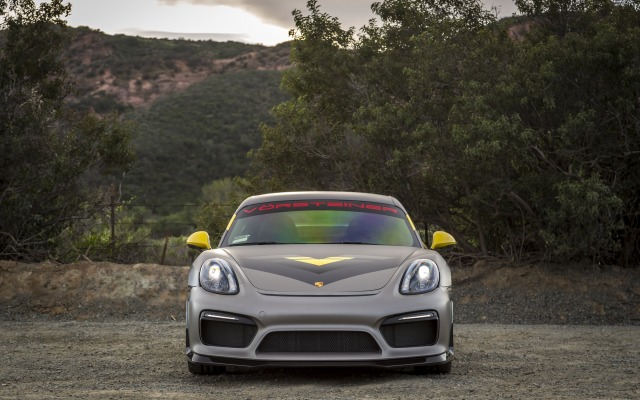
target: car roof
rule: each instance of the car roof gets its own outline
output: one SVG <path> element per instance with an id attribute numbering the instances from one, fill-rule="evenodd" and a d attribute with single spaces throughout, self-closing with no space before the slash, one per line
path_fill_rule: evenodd
<path id="1" fill-rule="evenodd" d="M 383 204 L 393 205 L 401 209 L 406 213 L 406 211 L 399 201 L 393 197 L 384 195 L 356 192 L 330 191 L 303 191 L 299 192 L 283 192 L 258 195 L 247 198 L 237 209 L 254 204 L 270 202 L 291 201 L 318 200 L 353 201 L 362 201 Z"/>

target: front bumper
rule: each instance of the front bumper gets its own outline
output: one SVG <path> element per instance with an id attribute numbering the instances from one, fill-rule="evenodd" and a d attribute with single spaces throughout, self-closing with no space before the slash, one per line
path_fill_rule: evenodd
<path id="1" fill-rule="evenodd" d="M 214 295 L 195 286 L 190 291 L 187 303 L 187 355 L 189 362 L 204 365 L 236 366 L 249 367 L 292 366 L 316 367 L 323 366 L 354 366 L 391 367 L 437 365 L 450 362 L 453 357 L 452 331 L 453 327 L 453 307 L 447 288 L 439 288 L 423 295 L 405 296 L 385 290 L 360 296 L 283 296 L 262 294 L 256 291 L 244 291 L 234 296 Z M 297 333 L 301 332 L 326 334 L 341 333 L 370 336 L 375 343 L 375 347 L 351 351 L 344 346 L 334 351 L 311 350 L 306 346 L 281 352 L 270 350 L 266 352 L 262 341 L 271 333 Z M 202 331 L 201 318 L 211 312 L 234 316 L 254 324 L 249 336 L 231 346 L 215 346 L 202 343 L 211 341 L 209 333 Z M 402 315 L 430 317 L 429 326 L 435 331 L 428 334 L 428 345 L 413 345 L 402 339 L 390 340 L 389 330 L 380 329 L 384 325 L 397 321 Z M 412 341 L 410 333 L 408 341 Z"/>

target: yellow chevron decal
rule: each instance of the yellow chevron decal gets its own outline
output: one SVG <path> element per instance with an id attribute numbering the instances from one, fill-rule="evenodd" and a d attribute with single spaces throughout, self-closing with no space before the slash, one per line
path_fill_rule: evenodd
<path id="1" fill-rule="evenodd" d="M 318 266 L 322 266 L 328 264 L 348 260 L 353 259 L 353 257 L 329 257 L 322 259 L 318 259 L 310 257 L 286 257 L 286 259 L 292 260 L 296 261 L 310 264 Z"/>

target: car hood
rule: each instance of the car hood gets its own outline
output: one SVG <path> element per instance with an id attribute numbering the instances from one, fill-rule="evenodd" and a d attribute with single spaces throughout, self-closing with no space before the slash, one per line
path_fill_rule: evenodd
<path id="1" fill-rule="evenodd" d="M 405 260 L 422 249 L 411 247 L 368 245 L 335 245 L 264 245 L 229 247 L 223 250 L 232 257 L 253 286 L 262 291 L 285 293 L 305 293 L 323 295 L 335 293 L 376 291 L 387 285 L 394 274 Z"/>

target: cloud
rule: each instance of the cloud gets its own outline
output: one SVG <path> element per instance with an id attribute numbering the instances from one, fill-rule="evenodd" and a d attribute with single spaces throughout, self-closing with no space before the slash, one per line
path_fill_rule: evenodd
<path id="1" fill-rule="evenodd" d="M 216 6 L 227 6 L 242 9 L 257 16 L 265 22 L 289 29 L 294 27 L 292 13 L 293 9 L 299 9 L 306 13 L 306 6 L 307 0 L 156 0 L 162 5 L 175 5 L 182 3 Z M 375 17 L 371 11 L 371 4 L 377 0 L 319 0 L 320 10 L 338 18 L 345 29 L 354 26 L 357 30 L 368 23 L 369 19 Z M 501 17 L 511 16 L 516 10 L 513 0 L 482 0 L 488 8 L 492 6 L 497 7 Z"/>
<path id="2" fill-rule="evenodd" d="M 267 23 L 269 23 L 289 29 L 294 27 L 292 12 L 295 9 L 299 9 L 306 13 L 306 0 L 157 0 L 160 5 L 176 5 L 180 3 L 186 3 L 202 5 L 219 6 L 227 6 L 242 9 L 257 16 Z M 367 23 L 369 19 L 374 17 L 370 7 L 374 0 L 319 0 L 320 10 L 338 18 L 345 28 L 352 26 L 359 28 Z"/>
<path id="3" fill-rule="evenodd" d="M 495 7 L 497 8 L 500 18 L 509 17 L 513 14 L 517 12 L 517 8 L 515 4 L 514 0 L 482 0 L 486 8 Z"/>

